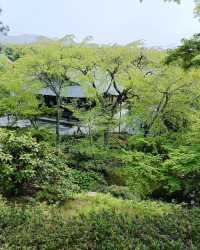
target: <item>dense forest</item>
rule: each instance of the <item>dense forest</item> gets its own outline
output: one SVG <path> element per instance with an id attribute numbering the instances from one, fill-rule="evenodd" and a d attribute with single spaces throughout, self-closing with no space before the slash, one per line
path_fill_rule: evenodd
<path id="1" fill-rule="evenodd" d="M 14 249 L 34 250 L 39 249 L 56 250 L 60 249 L 101 250 L 162 250 L 200 250 L 200 244 L 200 78 L 200 34 L 195 34 L 192 38 L 183 40 L 177 48 L 168 50 L 144 47 L 139 41 L 124 45 L 99 45 L 91 42 L 89 36 L 80 43 L 73 42 L 73 36 L 67 36 L 58 42 L 45 40 L 25 45 L 2 45 L 0 56 L 0 249 Z M 1 32 L 7 31 L 8 27 L 0 23 Z M 196 14 L 199 7 L 197 1 Z"/>

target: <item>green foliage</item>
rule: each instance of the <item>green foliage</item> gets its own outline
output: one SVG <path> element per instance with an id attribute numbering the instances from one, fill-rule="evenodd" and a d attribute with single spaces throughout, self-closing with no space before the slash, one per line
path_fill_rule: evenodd
<path id="1" fill-rule="evenodd" d="M 29 119 L 33 124 L 37 117 L 43 115 L 46 111 L 43 106 L 39 107 L 39 101 L 37 98 L 36 94 L 40 87 L 38 83 L 33 82 L 29 77 L 28 79 L 25 73 L 25 68 L 17 62 L 15 64 L 9 62 L 3 71 L 1 75 L 0 82 L 0 97 L 1 95 L 0 104 L 0 116 L 9 116 L 10 120 L 10 126 L 12 126 L 20 119 Z"/>
<path id="2" fill-rule="evenodd" d="M 67 146 L 70 157 L 69 161 L 71 165 L 72 166 L 79 169 L 83 170 L 90 171 L 102 172 L 112 160 L 113 155 L 109 149 L 105 148 L 101 140 L 99 142 L 98 139 L 95 143 L 95 140 L 91 146 L 91 144 L 90 140 L 86 138 L 78 139 L 80 140 L 75 140 L 72 144 L 68 144 Z"/>
<path id="3" fill-rule="evenodd" d="M 57 156 L 53 149 L 45 142 L 37 142 L 30 134 L 18 135 L 14 132 L 12 132 L 1 130 L 0 136 L 1 140 L 0 161 L 1 166 L 0 169 L 0 177 L 1 191 L 6 195 L 23 195 L 27 194 L 31 195 L 40 193 L 38 197 L 47 199 L 50 201 L 62 201 L 70 197 L 72 193 L 78 191 L 79 187 L 73 183 L 73 179 L 71 175 L 70 170 L 66 165 L 64 158 Z"/>
<path id="4" fill-rule="evenodd" d="M 54 179 L 54 183 L 52 179 L 51 181 L 48 180 L 41 185 L 41 189 L 43 190 L 38 192 L 36 198 L 39 201 L 46 201 L 50 204 L 54 204 L 55 203 L 60 204 L 73 197 L 75 193 L 77 193 L 81 191 L 80 187 L 76 184 L 76 179 L 74 180 L 73 176 L 70 169 L 63 169 L 62 172 L 60 171 L 62 175 L 63 176 L 55 176 Z"/>
<path id="5" fill-rule="evenodd" d="M 163 181 L 164 189 L 168 191 L 166 192 L 173 197 L 173 193 L 175 199 L 188 201 L 192 205 L 200 205 L 200 184 L 199 186 L 200 171 L 199 160 L 200 162 L 199 154 L 200 150 L 199 145 L 184 145 L 186 146 L 181 146 L 175 149 L 172 149 L 169 155 L 169 159 L 162 164 L 161 171 L 163 175 Z"/>
<path id="6" fill-rule="evenodd" d="M 182 44 L 177 48 L 173 50 L 169 50 L 168 57 L 167 55 L 166 62 L 167 64 L 174 63 L 174 62 L 179 64 L 185 69 L 189 69 L 192 67 L 198 67 L 199 65 L 199 58 L 198 58 L 200 50 L 200 34 L 195 34 L 192 38 L 188 39 L 184 39 L 182 40 Z"/>
<path id="7" fill-rule="evenodd" d="M 194 13 L 195 17 L 199 18 L 200 14 L 200 4 L 199 0 L 193 0 L 195 4 Z M 183 0 L 163 0 L 166 2 L 174 2 L 179 4 L 183 2 Z M 140 0 L 140 2 L 143 2 L 145 0 Z"/>
<path id="8" fill-rule="evenodd" d="M 157 141 L 155 140 L 158 138 L 147 137 L 145 138 L 141 136 L 130 136 L 128 139 L 128 145 L 129 149 L 133 150 L 140 151 L 148 153 L 153 153 L 157 152 L 159 146 Z"/>
<path id="9" fill-rule="evenodd" d="M 195 17 L 199 18 L 200 14 L 200 4 L 199 0 L 195 0 L 196 5 L 194 11 Z"/>
<path id="10" fill-rule="evenodd" d="M 73 178 L 73 182 L 78 185 L 81 189 L 81 190 L 86 191 L 95 191 L 99 189 L 102 186 L 106 185 L 105 181 L 102 175 L 99 174 L 95 172 L 91 171 L 87 172 L 78 170 L 73 170 L 71 174 Z"/>
<path id="11" fill-rule="evenodd" d="M 27 54 L 31 48 L 30 46 L 24 46 L 26 45 L 21 46 L 17 45 L 11 45 L 13 46 L 5 47 L 3 51 L 4 51 L 5 55 L 13 62 L 14 62 L 21 58 Z"/>
<path id="12" fill-rule="evenodd" d="M 0 22 L 0 31 L 1 35 L 6 35 L 9 30 L 9 27 L 6 25 L 1 21 Z M 0 9 L 0 14 L 2 14 L 2 9 Z"/>
<path id="13" fill-rule="evenodd" d="M 90 242 L 91 248 L 100 249 L 149 249 L 149 250 L 153 249 L 157 250 L 162 249 L 198 249 L 199 245 L 198 234 L 193 234 L 193 232 L 199 232 L 199 228 L 196 223 L 189 224 L 196 219 L 197 212 L 193 214 L 181 213 L 177 213 L 173 215 L 165 217 L 153 216 L 152 217 L 146 216 L 143 218 L 135 218 L 127 216 L 127 214 L 119 214 L 113 210 L 110 211 L 104 211 L 101 213 L 92 213 L 87 217 L 81 217 L 81 221 L 79 225 L 83 225 L 82 229 L 83 231 L 78 234 L 76 233 L 71 236 L 73 239 L 80 238 L 81 233 L 86 231 L 85 237 L 81 241 L 75 240 L 70 242 L 74 248 L 89 249 L 86 242 Z M 72 231 L 76 231 L 74 227 Z M 184 217 L 188 219 L 181 219 Z M 92 231 L 92 234 L 88 233 Z"/>
<path id="14" fill-rule="evenodd" d="M 178 201 L 187 201 L 189 195 L 195 196 L 195 204 L 198 204 L 198 181 L 199 175 L 198 164 L 199 154 L 197 144 L 193 147 L 184 143 L 184 135 L 194 131 L 194 125 L 199 123 L 200 106 L 199 97 L 199 78 L 198 63 L 199 59 L 198 50 L 199 37 L 197 34 L 193 39 L 186 41 L 167 58 L 169 64 L 176 59 L 180 62 L 173 65 L 167 65 L 163 63 L 167 52 L 144 48 L 138 43 L 132 43 L 125 46 L 119 46 L 95 47 L 75 44 L 71 46 L 64 46 L 59 43 L 40 44 L 28 46 L 16 46 L 8 47 L 5 51 L 10 60 L 4 56 L 0 58 L 0 116 L 8 116 L 17 121 L 21 119 L 29 119 L 34 127 L 27 129 L 20 129 L 16 132 L 2 132 L 0 161 L 1 165 L 0 176 L 2 192 L 7 195 L 34 195 L 40 200 L 47 200 L 51 202 L 63 201 L 73 196 L 75 192 L 101 190 L 126 199 L 137 196 L 141 198 L 154 197 L 154 192 L 159 192 L 159 198 L 176 197 Z M 78 121 L 79 134 L 60 138 L 59 126 L 63 107 L 71 110 Z M 81 85 L 87 97 L 83 102 L 65 99 L 63 95 L 65 88 L 75 84 Z M 56 136 L 41 128 L 36 119 L 44 114 L 56 115 Z M 54 93 L 56 100 L 56 106 L 50 109 L 41 103 L 38 93 L 44 87 L 48 88 Z M 188 72 L 183 69 L 192 68 Z M 192 64 L 185 65 L 185 61 Z M 55 151 L 55 138 L 57 147 Z"/>
<path id="15" fill-rule="evenodd" d="M 35 138 L 37 142 L 43 142 L 45 141 L 49 143 L 50 144 L 52 144 L 55 140 L 55 136 L 52 132 L 47 130 L 48 129 L 42 128 L 29 128 L 18 132 L 18 133 L 22 134 L 27 133 L 31 135 L 31 137 Z"/>
<path id="16" fill-rule="evenodd" d="M 199 234 L 200 232 L 200 216 L 199 209 L 195 209 L 187 210 L 161 203 L 145 202 L 137 203 L 113 199 L 108 196 L 99 196 L 96 198 L 90 198 L 90 209 L 86 212 L 80 212 L 79 216 L 75 215 L 72 217 L 64 217 L 61 210 L 59 215 L 56 210 L 48 209 L 43 206 L 20 208 L 8 206 L 5 202 L 1 200 L 0 205 L 0 230 L 1 234 L 0 245 L 1 249 L 28 249 L 32 250 L 39 249 L 64 249 L 68 250 L 83 249 L 95 249 L 99 250 L 108 249 L 112 250 L 131 249 L 137 249 L 158 250 L 162 249 L 193 250 L 198 250 L 200 246 Z M 81 201 L 89 202 L 89 198 L 84 197 Z M 95 208 L 95 204 L 102 209 Z M 82 211 L 82 206 L 78 208 Z M 66 210 L 66 215 L 70 212 Z"/>
<path id="17" fill-rule="evenodd" d="M 199 126 L 200 118 L 199 84 L 200 46 L 200 35 L 196 34 L 192 39 L 184 39 L 181 46 L 174 50 L 169 51 L 166 59 L 166 52 L 142 48 L 141 43 L 131 43 L 125 46 L 99 46 L 88 44 L 91 38 L 87 38 L 80 44 L 76 43 L 73 35 L 66 36 L 60 43 L 49 42 L 28 46 L 11 46 L 4 49 L 4 54 L 0 54 L 0 116 L 11 118 L 11 128 L 19 119 L 29 119 L 33 127 L 26 129 L 0 130 L 0 193 L 10 200 L 9 206 L 0 196 L 0 249 L 78 249 L 117 250 L 125 249 L 158 250 L 162 249 L 195 250 L 200 249 L 200 223 L 199 208 L 188 209 L 160 202 L 140 201 L 149 197 L 179 202 L 186 202 L 193 206 L 200 206 L 200 166 Z M 60 138 L 60 121 L 63 108 L 70 109 L 78 121 L 79 134 Z M 38 117 L 45 115 L 56 115 L 56 149 L 55 146 L 55 135 L 39 127 Z M 67 87 L 80 84 L 86 95 L 86 100 L 82 101 L 67 100 L 63 97 Z M 50 109 L 43 104 L 39 92 L 44 87 L 52 91 L 56 99 L 56 106 Z M 31 203 L 14 205 L 11 200 L 29 200 L 32 196 Z M 196 1 L 197 5 L 195 12 L 199 15 L 199 1 Z M 46 201 L 49 205 L 40 205 L 42 201 Z M 0 32 L 5 28 L 0 24 Z M 99 195 L 97 191 L 104 193 Z"/>
<path id="18" fill-rule="evenodd" d="M 135 152 L 127 151 L 120 155 L 119 154 L 119 158 L 122 162 L 122 166 L 119 168 L 114 169 L 110 170 L 110 171 L 115 173 L 121 181 L 122 184 L 128 186 L 129 188 L 135 195 L 143 198 L 144 197 L 151 193 L 153 190 L 159 186 L 160 179 L 161 175 L 160 174 L 159 167 L 161 160 L 159 156 L 155 156 L 150 154 L 145 154 L 141 152 Z"/>
<path id="19" fill-rule="evenodd" d="M 132 200 L 136 200 L 136 197 L 130 190 L 127 186 L 123 186 L 111 185 L 112 186 L 108 186 L 104 191 L 105 192 L 110 193 L 112 196 L 117 198 L 127 200 L 125 199 Z"/>
<path id="20" fill-rule="evenodd" d="M 169 66 L 171 67 L 160 66 L 159 68 L 155 69 L 155 73 L 151 73 L 151 75 L 147 77 L 138 73 L 138 77 L 135 77 L 135 72 L 130 72 L 130 76 L 127 80 L 133 90 L 138 97 L 136 101 L 135 98 L 130 98 L 127 102 L 129 110 L 127 113 L 127 122 L 128 126 L 132 127 L 134 131 L 138 131 L 142 133 L 146 136 L 150 134 L 153 135 L 159 135 L 168 134 L 172 132 L 180 132 L 186 130 L 190 125 L 191 115 L 194 110 L 193 103 L 199 92 L 198 80 L 199 76 L 197 71 L 185 72 L 181 68 Z"/>

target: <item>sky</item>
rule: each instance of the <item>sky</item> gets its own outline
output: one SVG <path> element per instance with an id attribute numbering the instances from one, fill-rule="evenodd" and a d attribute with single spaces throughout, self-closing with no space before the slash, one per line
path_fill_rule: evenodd
<path id="1" fill-rule="evenodd" d="M 142 39 L 147 46 L 155 46 L 170 47 L 178 45 L 182 38 L 190 37 L 195 33 L 200 32 L 200 22 L 194 18 L 193 13 L 194 4 L 192 0 L 183 0 L 181 5 L 174 3 L 165 3 L 161 0 L 144 0 L 142 4 L 137 0 L 0 0 L 0 7 L 4 10 L 1 19 L 10 26 L 10 30 L 9 35 L 31 34 L 42 35 L 50 37 L 61 37 L 67 34 L 73 34 L 80 40 L 89 35 L 93 36 L 95 42 L 102 43 L 116 43 L 123 44 Z"/>

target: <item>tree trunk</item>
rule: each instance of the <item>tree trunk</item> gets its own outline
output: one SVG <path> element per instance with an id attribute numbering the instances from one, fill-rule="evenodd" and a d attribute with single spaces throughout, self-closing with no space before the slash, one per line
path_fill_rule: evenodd
<path id="1" fill-rule="evenodd" d="M 105 129 L 107 130 L 104 131 L 104 146 L 107 146 L 109 142 L 109 135 L 110 135 L 109 131 L 109 127 Z"/>
<path id="2" fill-rule="evenodd" d="M 60 124 L 61 110 L 60 111 L 61 101 L 60 96 L 58 96 L 56 97 L 57 103 L 57 107 L 56 122 L 56 143 L 59 148 L 60 140 Z"/>
<path id="3" fill-rule="evenodd" d="M 89 131 L 90 144 L 92 147 L 93 142 L 92 131 L 90 126 L 88 127 Z"/>
<path id="4" fill-rule="evenodd" d="M 120 109 L 119 113 L 120 111 L 119 116 L 120 114 L 119 121 L 119 135 L 121 132 L 121 124 L 122 110 L 122 106 L 120 101 L 119 107 L 120 105 Z"/>

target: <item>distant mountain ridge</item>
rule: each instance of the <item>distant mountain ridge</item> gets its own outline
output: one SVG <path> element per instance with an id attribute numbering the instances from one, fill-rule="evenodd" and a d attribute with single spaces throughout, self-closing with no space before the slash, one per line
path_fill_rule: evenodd
<path id="1" fill-rule="evenodd" d="M 95 43 L 92 43 L 92 36 L 88 36 L 83 39 L 80 43 L 76 41 L 76 37 L 72 34 L 68 34 L 61 38 L 50 38 L 46 36 L 36 35 L 27 34 L 21 35 L 15 35 L 17 36 L 9 35 L 5 36 L 5 35 L 0 34 L 0 44 L 7 45 L 13 45 L 13 44 L 17 45 L 21 45 L 37 43 L 53 42 L 56 41 L 61 43 L 67 46 L 78 44 L 83 44 L 95 47 L 99 45 Z"/>
<path id="2" fill-rule="evenodd" d="M 15 44 L 19 45 L 36 43 L 43 42 L 50 42 L 57 41 L 62 43 L 66 45 L 76 44 L 76 39 L 74 35 L 72 34 L 65 35 L 65 36 L 59 39 L 57 38 L 50 38 L 46 36 L 36 35 L 26 34 L 22 34 L 24 35 L 9 36 L 11 35 L 4 36 L 6 35 L 0 35 L 0 44 L 5 44 L 3 45 L 10 44 Z"/>
<path id="3" fill-rule="evenodd" d="M 103 47 L 111 46 L 117 45 L 115 46 L 121 45 L 117 43 L 111 44 L 112 43 L 104 44 L 100 44 L 93 41 L 93 37 L 91 36 L 86 36 L 83 40 L 79 41 L 77 41 L 75 35 L 71 34 L 68 34 L 60 38 L 51 38 L 46 36 L 40 35 L 29 34 L 17 35 L 4 35 L 0 34 L 0 45 L 22 45 L 38 43 L 61 42 L 60 43 L 66 46 L 77 45 L 82 45 L 95 48 L 100 46 Z M 170 44 L 167 46 L 151 46 L 145 45 L 143 40 L 137 40 L 132 42 L 131 42 L 124 45 L 125 46 L 133 46 L 137 45 L 137 44 L 141 46 L 148 47 L 160 50 L 172 49 L 177 47 L 177 45 L 175 44 Z"/>
<path id="4" fill-rule="evenodd" d="M 28 34 L 23 34 L 25 35 L 10 36 L 0 35 L 0 43 L 3 44 L 29 44 L 38 42 L 41 38 L 44 39 L 44 38 L 49 40 L 49 38 L 41 36 Z"/>

